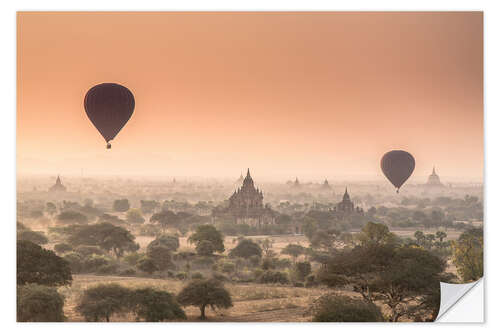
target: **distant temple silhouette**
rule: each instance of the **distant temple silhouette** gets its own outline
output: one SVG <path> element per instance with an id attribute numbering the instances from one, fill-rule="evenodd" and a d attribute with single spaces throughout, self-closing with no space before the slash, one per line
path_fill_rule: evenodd
<path id="1" fill-rule="evenodd" d="M 326 178 L 323 184 L 322 183 L 322 188 L 325 189 L 329 189 L 331 188 L 329 184 L 327 179 Z"/>
<path id="2" fill-rule="evenodd" d="M 214 209 L 213 214 L 214 217 L 229 216 L 235 219 L 236 223 L 243 223 L 257 227 L 268 224 L 274 224 L 275 219 L 274 214 L 270 207 L 263 206 L 263 195 L 262 191 L 255 187 L 253 179 L 248 168 L 246 177 L 243 180 L 242 186 L 233 192 L 229 199 L 229 205 L 224 208 L 218 207 Z"/>
<path id="3" fill-rule="evenodd" d="M 435 171 L 435 167 L 433 167 L 432 173 L 433 174 L 429 175 L 428 180 L 426 184 L 427 186 L 438 187 L 445 186 L 441 183 L 440 178 Z"/>
<path id="4" fill-rule="evenodd" d="M 49 191 L 52 192 L 64 192 L 66 191 L 66 187 L 63 185 L 59 176 L 58 174 L 56 181 L 56 183 L 51 187 L 50 187 Z"/>
<path id="5" fill-rule="evenodd" d="M 364 214 L 364 213 L 363 209 L 359 207 L 355 207 L 353 202 L 351 200 L 346 187 L 343 197 L 342 201 L 338 203 L 334 209 L 334 211 L 345 214 L 351 214 L 353 213 Z"/>

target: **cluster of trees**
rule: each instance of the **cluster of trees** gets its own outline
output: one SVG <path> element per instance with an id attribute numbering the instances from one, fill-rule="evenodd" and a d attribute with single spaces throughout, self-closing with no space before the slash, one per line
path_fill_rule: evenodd
<path id="1" fill-rule="evenodd" d="M 30 241 L 24 240 L 17 240 L 17 320 L 24 322 L 39 322 L 64 321 L 65 317 L 63 311 L 64 301 L 64 297 L 57 291 L 56 287 L 72 284 L 72 279 L 71 270 L 68 262 L 58 256 L 52 251 L 44 249 L 40 246 Z"/>
<path id="2" fill-rule="evenodd" d="M 134 289 L 127 288 L 117 284 L 102 284 L 85 290 L 76 309 L 88 321 L 99 321 L 104 320 L 108 322 L 113 315 L 119 315 L 134 314 L 137 321 L 155 322 L 186 319 L 186 315 L 181 306 L 197 306 L 200 310 L 200 319 L 206 319 L 205 311 L 207 306 L 213 309 L 228 308 L 233 306 L 230 294 L 220 281 L 212 279 L 198 279 L 191 282 L 184 287 L 178 295 L 149 287 Z"/>

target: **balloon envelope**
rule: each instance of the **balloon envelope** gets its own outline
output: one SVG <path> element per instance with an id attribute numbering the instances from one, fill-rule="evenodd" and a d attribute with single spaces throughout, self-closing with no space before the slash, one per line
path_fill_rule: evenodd
<path id="1" fill-rule="evenodd" d="M 381 168 L 384 174 L 395 187 L 399 190 L 399 189 L 411 175 L 414 170 L 415 166 L 415 160 L 412 155 L 405 151 L 399 150 L 395 150 L 385 153 L 381 160 Z"/>
<path id="2" fill-rule="evenodd" d="M 84 100 L 84 106 L 87 116 L 103 137 L 107 143 L 114 138 L 132 116 L 135 105 L 134 97 L 130 90 L 121 85 L 113 83 L 102 83 L 91 88 L 87 93 Z"/>

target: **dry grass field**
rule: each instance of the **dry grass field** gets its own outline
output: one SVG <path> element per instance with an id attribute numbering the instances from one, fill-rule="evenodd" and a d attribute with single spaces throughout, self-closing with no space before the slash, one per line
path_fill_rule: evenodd
<path id="1" fill-rule="evenodd" d="M 305 313 L 307 309 L 313 300 L 329 290 L 325 288 L 299 288 L 288 286 L 281 286 L 254 284 L 240 284 L 226 283 L 225 285 L 232 297 L 234 306 L 229 309 L 215 312 L 207 308 L 208 321 L 244 322 L 248 321 L 257 322 L 299 322 L 310 321 L 311 317 Z M 175 293 L 179 292 L 186 283 L 178 280 L 129 277 L 82 275 L 73 275 L 73 284 L 68 287 L 62 287 L 58 290 L 66 297 L 64 312 L 69 321 L 84 321 L 84 318 L 75 311 L 75 307 L 83 291 L 87 288 L 102 283 L 117 283 L 130 288 L 136 288 L 148 286 Z M 199 309 L 192 306 L 185 309 L 189 321 L 198 321 Z M 114 316 L 110 321 L 135 321 L 133 317 Z M 353 292 L 343 291 L 353 296 L 358 296 Z"/>

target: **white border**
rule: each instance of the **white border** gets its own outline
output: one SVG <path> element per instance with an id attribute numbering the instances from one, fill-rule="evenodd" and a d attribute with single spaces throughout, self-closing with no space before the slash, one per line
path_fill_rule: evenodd
<path id="1" fill-rule="evenodd" d="M 3 178 L 0 189 L 2 206 L 2 256 L 4 269 L 1 275 L 2 299 L 0 312 L 4 331 L 21 330 L 82 331 L 93 330 L 102 331 L 111 329 L 103 324 L 64 324 L 60 325 L 40 324 L 15 324 L 15 155 L 16 65 L 16 10 L 66 10 L 70 11 L 87 10 L 138 10 L 142 11 L 181 10 L 193 11 L 211 10 L 283 10 L 296 11 L 327 10 L 346 11 L 351 10 L 400 11 L 479 10 L 484 11 L 485 47 L 485 132 L 486 136 L 485 153 L 485 226 L 486 258 L 495 259 L 499 242 L 494 239 L 499 236 L 500 217 L 495 200 L 500 199 L 500 159 L 496 143 L 500 140 L 499 129 L 500 107 L 498 100 L 500 83 L 498 79 L 500 75 L 499 68 L 500 52 L 499 47 L 500 17 L 498 1 L 423 0 L 417 1 L 380 0 L 376 1 L 313 1 L 299 1 L 295 0 L 279 1 L 264 0 L 242 1 L 220 0 L 202 1 L 158 1 L 138 0 L 104 1 L 100 0 L 74 1 L 53 0 L 37 1 L 14 1 L 4 0 L 0 5 L 2 45 L 1 60 L 1 72 L 2 109 L 0 113 L 1 121 L 2 153 L 1 174 Z M 374 332 L 383 332 L 402 329 L 401 325 L 373 324 L 345 324 L 308 325 L 292 324 L 210 324 L 209 328 L 195 324 L 183 323 L 181 324 L 141 324 L 140 329 L 173 330 L 217 330 L 223 332 L 231 332 L 236 329 L 242 332 L 250 332 L 256 329 L 267 331 L 282 329 L 292 332 L 297 332 L 311 328 L 320 331 L 369 329 Z M 499 292 L 498 283 L 491 282 L 487 287 L 485 325 L 431 324 L 403 324 L 405 330 L 421 330 L 420 325 L 426 325 L 425 330 L 441 330 L 445 328 L 460 332 L 489 328 L 498 325 L 498 307 L 494 305 Z M 486 259 L 485 268 L 487 281 L 498 281 L 499 265 L 489 265 Z M 140 327 L 132 324 L 112 324 L 110 328 L 128 331 L 136 331 Z"/>

